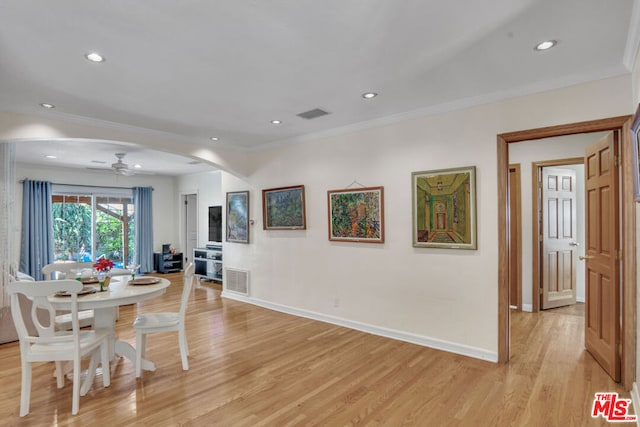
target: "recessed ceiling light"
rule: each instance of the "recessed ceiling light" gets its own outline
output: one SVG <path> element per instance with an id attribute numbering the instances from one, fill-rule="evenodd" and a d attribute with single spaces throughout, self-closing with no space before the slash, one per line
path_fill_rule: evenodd
<path id="1" fill-rule="evenodd" d="M 277 120 L 271 120 L 271 123 L 275 125 L 278 125 L 282 123 L 282 121 L 280 120 L 275 119 Z"/>
<path id="2" fill-rule="evenodd" d="M 362 93 L 362 97 L 366 99 L 370 99 L 375 98 L 378 94 L 374 92 L 373 92 Z"/>
<path id="3" fill-rule="evenodd" d="M 139 164 L 135 164 L 133 167 L 138 169 L 143 167 Z"/>
<path id="4" fill-rule="evenodd" d="M 538 44 L 534 47 L 534 50 L 539 51 L 544 51 L 550 49 L 558 44 L 556 40 L 548 40 L 542 42 Z"/>
<path id="5" fill-rule="evenodd" d="M 55 105 L 47 103 L 41 103 L 40 106 L 42 106 L 44 108 L 50 109 L 55 108 Z"/>
<path id="6" fill-rule="evenodd" d="M 55 159 L 58 157 L 54 155 L 46 155 L 45 157 L 49 159 Z"/>
<path id="7" fill-rule="evenodd" d="M 92 62 L 100 63 L 105 61 L 106 59 L 98 53 L 92 52 L 93 53 L 86 54 L 85 57 L 88 60 Z"/>
<path id="8" fill-rule="evenodd" d="M 218 141 L 220 139 L 217 137 L 210 137 L 210 140 L 214 141 Z"/>

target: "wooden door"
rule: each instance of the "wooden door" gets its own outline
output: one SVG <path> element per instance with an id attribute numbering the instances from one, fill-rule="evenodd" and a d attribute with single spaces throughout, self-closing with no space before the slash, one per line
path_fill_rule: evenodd
<path id="1" fill-rule="evenodd" d="M 586 196 L 586 221 L 585 254 L 581 259 L 586 261 L 586 298 L 585 321 L 585 347 L 616 382 L 620 380 L 620 356 L 618 348 L 620 340 L 620 289 L 619 236 L 619 183 L 617 163 L 617 133 L 611 132 L 600 140 L 588 147 L 585 154 Z"/>
<path id="2" fill-rule="evenodd" d="M 543 213 L 542 230 L 542 310 L 546 309 L 569 305 L 576 303 L 576 236 L 577 227 L 576 222 L 576 174 L 574 170 L 555 167 L 544 167 L 542 175 L 542 207 Z"/>

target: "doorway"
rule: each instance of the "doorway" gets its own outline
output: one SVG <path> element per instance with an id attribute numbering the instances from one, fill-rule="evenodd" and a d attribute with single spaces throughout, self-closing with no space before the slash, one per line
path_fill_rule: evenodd
<path id="1" fill-rule="evenodd" d="M 509 237 L 508 198 L 508 184 L 509 144 L 558 136 L 605 131 L 619 131 L 621 146 L 621 173 L 623 177 L 632 177 L 632 152 L 629 129 L 631 116 L 622 116 L 613 118 L 506 133 L 497 136 L 498 169 L 498 231 L 499 245 L 498 274 L 499 278 L 498 291 L 498 358 L 500 363 L 507 363 L 509 359 L 510 318 L 509 299 L 509 271 L 508 258 L 510 243 Z M 636 292 L 635 288 L 636 278 L 635 261 L 636 257 L 635 240 L 635 206 L 633 200 L 633 188 L 627 184 L 633 181 L 625 179 L 621 188 L 622 246 L 622 270 L 621 327 L 622 333 L 620 340 L 622 357 L 621 368 L 621 381 L 624 389 L 630 389 L 635 377 L 635 306 Z"/>
<path id="2" fill-rule="evenodd" d="M 181 197 L 181 204 L 183 208 L 183 223 L 182 227 L 183 231 L 182 236 L 183 236 L 184 258 L 185 265 L 192 261 L 193 255 L 193 251 L 198 245 L 198 218 L 197 214 L 198 208 L 198 196 L 195 194 L 183 194 Z"/>

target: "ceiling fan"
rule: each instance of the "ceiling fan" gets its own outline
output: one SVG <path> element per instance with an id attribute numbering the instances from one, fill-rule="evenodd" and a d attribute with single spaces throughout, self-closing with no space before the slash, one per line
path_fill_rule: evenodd
<path id="1" fill-rule="evenodd" d="M 111 168 L 94 168 L 90 167 L 86 169 L 99 170 L 110 170 L 117 175 L 124 176 L 130 176 L 138 174 L 149 174 L 149 172 L 144 172 L 132 170 L 128 166 L 123 160 L 127 153 L 115 153 L 117 160 L 115 163 L 112 163 Z"/>

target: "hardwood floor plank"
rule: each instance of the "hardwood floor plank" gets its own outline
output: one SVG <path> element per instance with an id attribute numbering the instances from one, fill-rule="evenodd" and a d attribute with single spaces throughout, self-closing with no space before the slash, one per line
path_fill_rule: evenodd
<path id="1" fill-rule="evenodd" d="M 584 320 L 580 306 L 540 313 L 514 312 L 512 316 L 511 363 L 499 365 L 297 317 L 221 298 L 219 286 L 203 282 L 192 294 L 187 314 L 190 371 L 182 371 L 176 333 L 154 334 L 148 337 L 147 356 L 156 363 L 156 372 L 146 372 L 136 381 L 131 361 L 118 358 L 112 363 L 111 388 L 102 388 L 100 375 L 96 376 L 92 389 L 81 399 L 79 415 L 71 416 L 71 382 L 67 381 L 62 391 L 57 389 L 50 364 L 36 364 L 33 374 L 31 413 L 25 418 L 19 418 L 20 374 L 19 346 L 15 343 L 0 345 L 0 374 L 4 381 L 0 393 L 0 417 L 7 425 L 53 425 L 66 426 L 104 424 L 123 426 L 289 426 L 312 425 L 336 426 L 355 425 L 416 426 L 560 426 L 607 425 L 603 419 L 591 419 L 590 413 L 595 391 L 614 391 L 628 399 L 628 393 L 611 380 L 584 349 Z M 121 307 L 117 330 L 119 337 L 135 345 L 135 333 L 131 325 L 138 312 L 178 310 L 182 282 L 181 274 L 165 275 L 173 282 L 165 296 L 136 305 Z"/>

